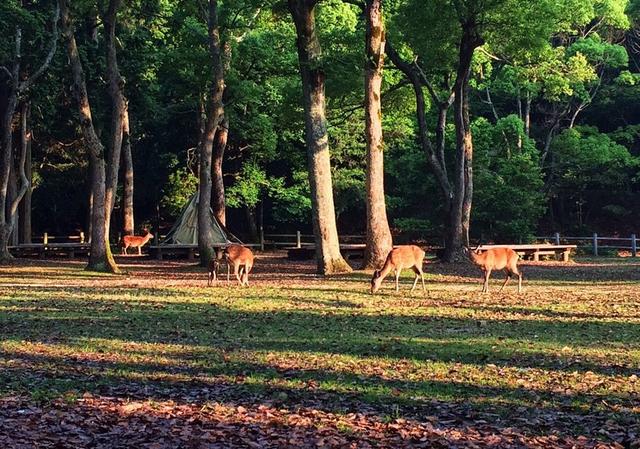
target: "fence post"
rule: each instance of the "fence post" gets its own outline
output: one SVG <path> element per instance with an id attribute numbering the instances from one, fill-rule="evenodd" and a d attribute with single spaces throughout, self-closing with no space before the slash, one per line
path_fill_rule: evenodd
<path id="1" fill-rule="evenodd" d="M 260 226 L 259 236 L 260 240 L 260 250 L 263 251 L 264 251 L 265 246 L 264 231 L 264 230 L 262 226 Z"/>
<path id="2" fill-rule="evenodd" d="M 637 257 L 637 247 L 636 234 L 632 234 L 631 237 L 631 249 L 632 257 Z"/>
<path id="3" fill-rule="evenodd" d="M 593 236 L 593 254 L 594 256 L 598 256 L 598 237 L 597 233 L 594 233 Z"/>
<path id="4" fill-rule="evenodd" d="M 296 248 L 301 248 L 301 231 L 297 230 L 299 231 L 296 231 Z"/>
<path id="5" fill-rule="evenodd" d="M 559 232 L 555 232 L 554 235 L 555 244 L 558 245 L 560 245 L 560 236 Z"/>
<path id="6" fill-rule="evenodd" d="M 48 234 L 46 231 L 43 236 L 43 245 L 48 245 Z"/>

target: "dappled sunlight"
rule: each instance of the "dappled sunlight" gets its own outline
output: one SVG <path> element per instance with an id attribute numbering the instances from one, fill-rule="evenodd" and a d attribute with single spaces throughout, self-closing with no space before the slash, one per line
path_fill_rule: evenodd
<path id="1" fill-rule="evenodd" d="M 582 433 L 599 440 L 602 426 L 636 432 L 640 405 L 640 305 L 637 300 L 637 284 L 614 281 L 615 277 L 638 270 L 635 264 L 611 264 L 618 272 L 602 275 L 597 285 L 581 281 L 581 274 L 556 282 L 555 266 L 542 263 L 525 267 L 537 272 L 525 281 L 525 292 L 518 296 L 510 285 L 503 293 L 480 294 L 480 281 L 472 267 L 446 267 L 428 276 L 428 292 L 408 292 L 413 277 L 407 272 L 397 294 L 389 281 L 377 295 L 368 294 L 368 272 L 322 279 L 312 276 L 277 278 L 286 260 L 266 259 L 250 288 L 241 288 L 233 283 L 206 287 L 205 273 L 191 263 L 132 261 L 127 275 L 82 279 L 80 264 L 64 261 L 55 276 L 56 264 L 47 263 L 38 275 L 38 266 L 10 266 L 0 278 L 0 393 L 6 400 L 16 395 L 41 407 L 61 401 L 70 409 L 102 395 L 115 402 L 134 397 L 148 416 L 151 404 L 172 403 L 202 409 L 213 401 L 252 409 L 261 405 L 293 413 L 302 408 L 337 416 L 368 410 L 367 418 L 386 426 L 400 419 L 412 430 L 431 422 L 447 433 L 446 445 L 456 441 L 452 432 L 477 432 L 477 421 L 488 423 L 487 435 L 505 438 L 504 428 L 511 428 L 522 438 L 547 438 L 550 428 L 574 442 Z M 561 267 L 588 273 L 594 268 L 588 263 Z M 336 420 L 332 432 L 356 438 L 358 430 L 338 429 Z M 474 429 L 464 429 L 465 416 L 473 416 Z M 248 427 L 265 424 L 259 419 Z"/>

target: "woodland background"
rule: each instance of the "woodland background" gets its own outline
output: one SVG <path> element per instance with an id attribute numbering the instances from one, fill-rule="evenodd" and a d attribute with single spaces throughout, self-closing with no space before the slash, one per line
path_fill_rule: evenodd
<path id="1" fill-rule="evenodd" d="M 471 236 L 477 239 L 514 242 L 553 231 L 582 236 L 591 232 L 630 234 L 639 222 L 640 44 L 640 2 L 634 0 L 488 1 L 465 2 L 394 0 L 383 3 L 386 32 L 393 49 L 422 72 L 429 135 L 434 138 L 438 108 L 434 98 L 442 97 L 456 70 L 460 34 L 455 4 L 472 4 L 482 18 L 484 44 L 474 52 L 469 81 L 470 116 L 474 148 L 474 188 Z M 296 32 L 285 2 L 259 0 L 218 1 L 219 25 L 226 64 L 224 100 L 228 140 L 223 162 L 228 228 L 248 241 L 254 239 L 261 223 L 266 232 L 312 231 Z M 198 184 L 198 150 L 204 128 L 206 97 L 211 83 L 207 28 L 207 2 L 199 0 L 132 0 L 120 4 L 115 44 L 128 105 L 135 191 L 136 231 L 147 226 L 165 232 Z M 88 229 L 89 169 L 71 87 L 73 83 L 64 44 L 60 42 L 49 67 L 27 91 L 32 131 L 30 199 L 32 220 L 19 220 L 20 234 L 69 234 Z M 365 27 L 360 6 L 337 0 L 324 0 L 316 6 L 317 33 L 322 46 L 334 194 L 339 232 L 363 234 L 365 227 L 365 151 L 363 94 L 364 39 Z M 446 225 L 442 194 L 420 141 L 414 89 L 388 56 L 384 64 L 382 94 L 386 203 L 391 229 L 408 239 L 440 237 Z M 108 142 L 111 108 L 102 14 L 108 6 L 99 0 L 79 0 L 70 5 L 97 133 Z M 48 54 L 55 3 L 49 0 L 5 0 L 0 7 L 0 64 L 8 68 L 15 57 L 14 27 L 19 23 L 22 30 L 22 77 L 34 72 Z M 445 165 L 454 165 L 455 130 L 451 119 L 444 132 Z M 122 230 L 122 190 L 119 186 L 111 232 L 114 239 Z M 11 83 L 6 72 L 0 71 L 0 112 L 5 111 Z"/>

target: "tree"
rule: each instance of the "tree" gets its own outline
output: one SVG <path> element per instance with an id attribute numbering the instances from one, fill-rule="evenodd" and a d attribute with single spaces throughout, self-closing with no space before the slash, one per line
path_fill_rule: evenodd
<path id="1" fill-rule="evenodd" d="M 25 172 L 26 159 L 29 146 L 25 139 L 26 135 L 26 127 L 27 109 L 23 108 L 22 117 L 22 123 L 21 150 L 18 159 L 18 170 L 20 178 L 20 186 L 9 201 L 8 192 L 9 182 L 14 162 L 13 141 L 13 123 L 19 101 L 23 100 L 28 91 L 39 77 L 47 70 L 56 51 L 58 35 L 57 26 L 60 10 L 57 6 L 53 18 L 53 28 L 49 46 L 49 50 L 40 67 L 31 75 L 23 71 L 23 56 L 22 27 L 19 21 L 15 28 L 14 41 L 15 51 L 10 69 L 4 66 L 0 67 L 9 80 L 10 87 L 8 97 L 2 118 L 2 139 L 1 144 L 2 154 L 0 176 L 0 262 L 13 258 L 8 250 L 9 239 L 15 228 L 16 215 L 20 202 L 25 194 L 30 188 L 30 181 Z"/>
<path id="2" fill-rule="evenodd" d="M 198 245 L 200 256 L 200 262 L 202 266 L 207 266 L 212 256 L 214 238 L 213 233 L 213 225 L 210 212 L 212 192 L 212 158 L 214 141 L 216 132 L 223 118 L 224 111 L 222 102 L 224 91 L 224 67 L 222 59 L 222 54 L 218 16 L 218 7 L 217 0 L 209 0 L 208 31 L 210 57 L 211 83 L 208 101 L 209 105 L 203 138 L 201 143 L 199 161 L 200 166 L 199 171 L 198 233 Z"/>
<path id="3" fill-rule="evenodd" d="M 365 9 L 366 29 L 365 90 L 365 121 L 366 155 L 367 168 L 366 173 L 366 210 L 367 216 L 366 247 L 363 265 L 366 268 L 379 268 L 384 262 L 392 247 L 392 239 L 387 219 L 384 188 L 384 170 L 381 95 L 382 75 L 384 59 L 384 49 L 385 35 L 381 0 L 367 0 Z"/>
<path id="4" fill-rule="evenodd" d="M 109 0 L 108 8 L 103 17 L 107 55 L 107 77 L 109 85 L 109 93 L 111 100 L 111 133 L 109 153 L 109 160 L 106 166 L 106 185 L 105 198 L 107 209 L 105 213 L 105 226 L 107 238 L 109 234 L 112 213 L 115 203 L 119 169 L 123 143 L 127 148 L 125 159 L 131 159 L 130 149 L 129 120 L 127 100 L 124 93 L 124 80 L 120 73 L 117 56 L 115 31 L 120 0 Z M 125 191 L 129 190 L 132 195 L 133 188 L 132 181 L 133 177 L 132 170 L 132 165 L 128 164 L 124 167 L 127 170 L 124 177 L 125 181 Z M 131 195 L 126 200 L 132 202 Z M 132 223 L 134 217 L 129 217 Z"/>
<path id="5" fill-rule="evenodd" d="M 124 110 L 123 121 L 123 148 L 122 152 L 123 174 L 123 235 L 132 235 L 134 231 L 134 171 L 131 144 L 130 125 L 128 107 Z"/>
<path id="6" fill-rule="evenodd" d="M 300 75 L 301 75 L 305 116 L 305 133 L 307 149 L 309 177 L 312 203 L 312 217 L 316 249 L 317 269 L 320 274 L 328 274 L 352 271 L 350 267 L 341 255 L 335 217 L 327 125 L 325 110 L 325 75 L 322 67 L 320 42 L 316 33 L 314 11 L 317 0 L 289 0 L 288 5 L 297 31 L 297 45 Z"/>
<path id="7" fill-rule="evenodd" d="M 67 42 L 67 50 L 73 78 L 73 90 L 80 118 L 80 126 L 89 157 L 91 192 L 91 243 L 89 260 L 87 270 L 118 273 L 119 271 L 110 249 L 108 228 L 110 211 L 110 204 L 107 197 L 106 170 L 105 154 L 104 147 L 97 134 L 94 126 L 88 94 L 84 77 L 83 69 L 75 38 L 68 7 L 66 0 L 58 0 L 62 16 L 62 32 Z"/>

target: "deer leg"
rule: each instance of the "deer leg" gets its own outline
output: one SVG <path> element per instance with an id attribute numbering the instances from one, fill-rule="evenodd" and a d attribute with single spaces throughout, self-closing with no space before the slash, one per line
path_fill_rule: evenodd
<path id="1" fill-rule="evenodd" d="M 418 268 L 417 267 L 413 267 L 413 270 L 415 274 L 415 277 L 414 282 L 411 289 L 411 292 L 413 292 L 417 284 L 417 282 L 420 276 L 420 272 Z"/>
<path id="2" fill-rule="evenodd" d="M 228 259 L 227 261 L 227 284 L 229 284 L 230 280 L 230 263 Z M 234 268 L 235 270 L 235 266 L 234 264 Z"/>
<path id="3" fill-rule="evenodd" d="M 399 279 L 401 272 L 401 270 L 397 269 L 395 271 L 395 282 L 396 292 L 400 291 L 399 290 Z"/>
<path id="4" fill-rule="evenodd" d="M 247 264 L 246 266 L 245 264 L 244 278 L 246 287 L 247 286 L 249 286 L 249 280 L 248 282 L 249 276 L 249 272 L 251 271 L 252 265 Z"/>
<path id="5" fill-rule="evenodd" d="M 138 254 L 141 255 L 141 246 L 138 246 Z"/>
<path id="6" fill-rule="evenodd" d="M 236 265 L 234 265 L 234 274 L 240 285 L 242 285 L 242 281 L 240 277 L 240 265 L 238 264 Z"/>
<path id="7" fill-rule="evenodd" d="M 516 273 L 518 277 L 518 293 L 521 293 L 522 287 L 522 273 L 518 272 L 516 272 Z"/>
<path id="8" fill-rule="evenodd" d="M 505 269 L 506 274 L 506 278 L 502 286 L 499 291 L 499 294 L 507 284 L 511 277 L 511 271 L 507 269 L 506 271 Z"/>
<path id="9" fill-rule="evenodd" d="M 489 277 L 490 279 L 491 270 L 485 270 L 484 275 L 484 281 L 482 293 L 488 293 Z"/>

